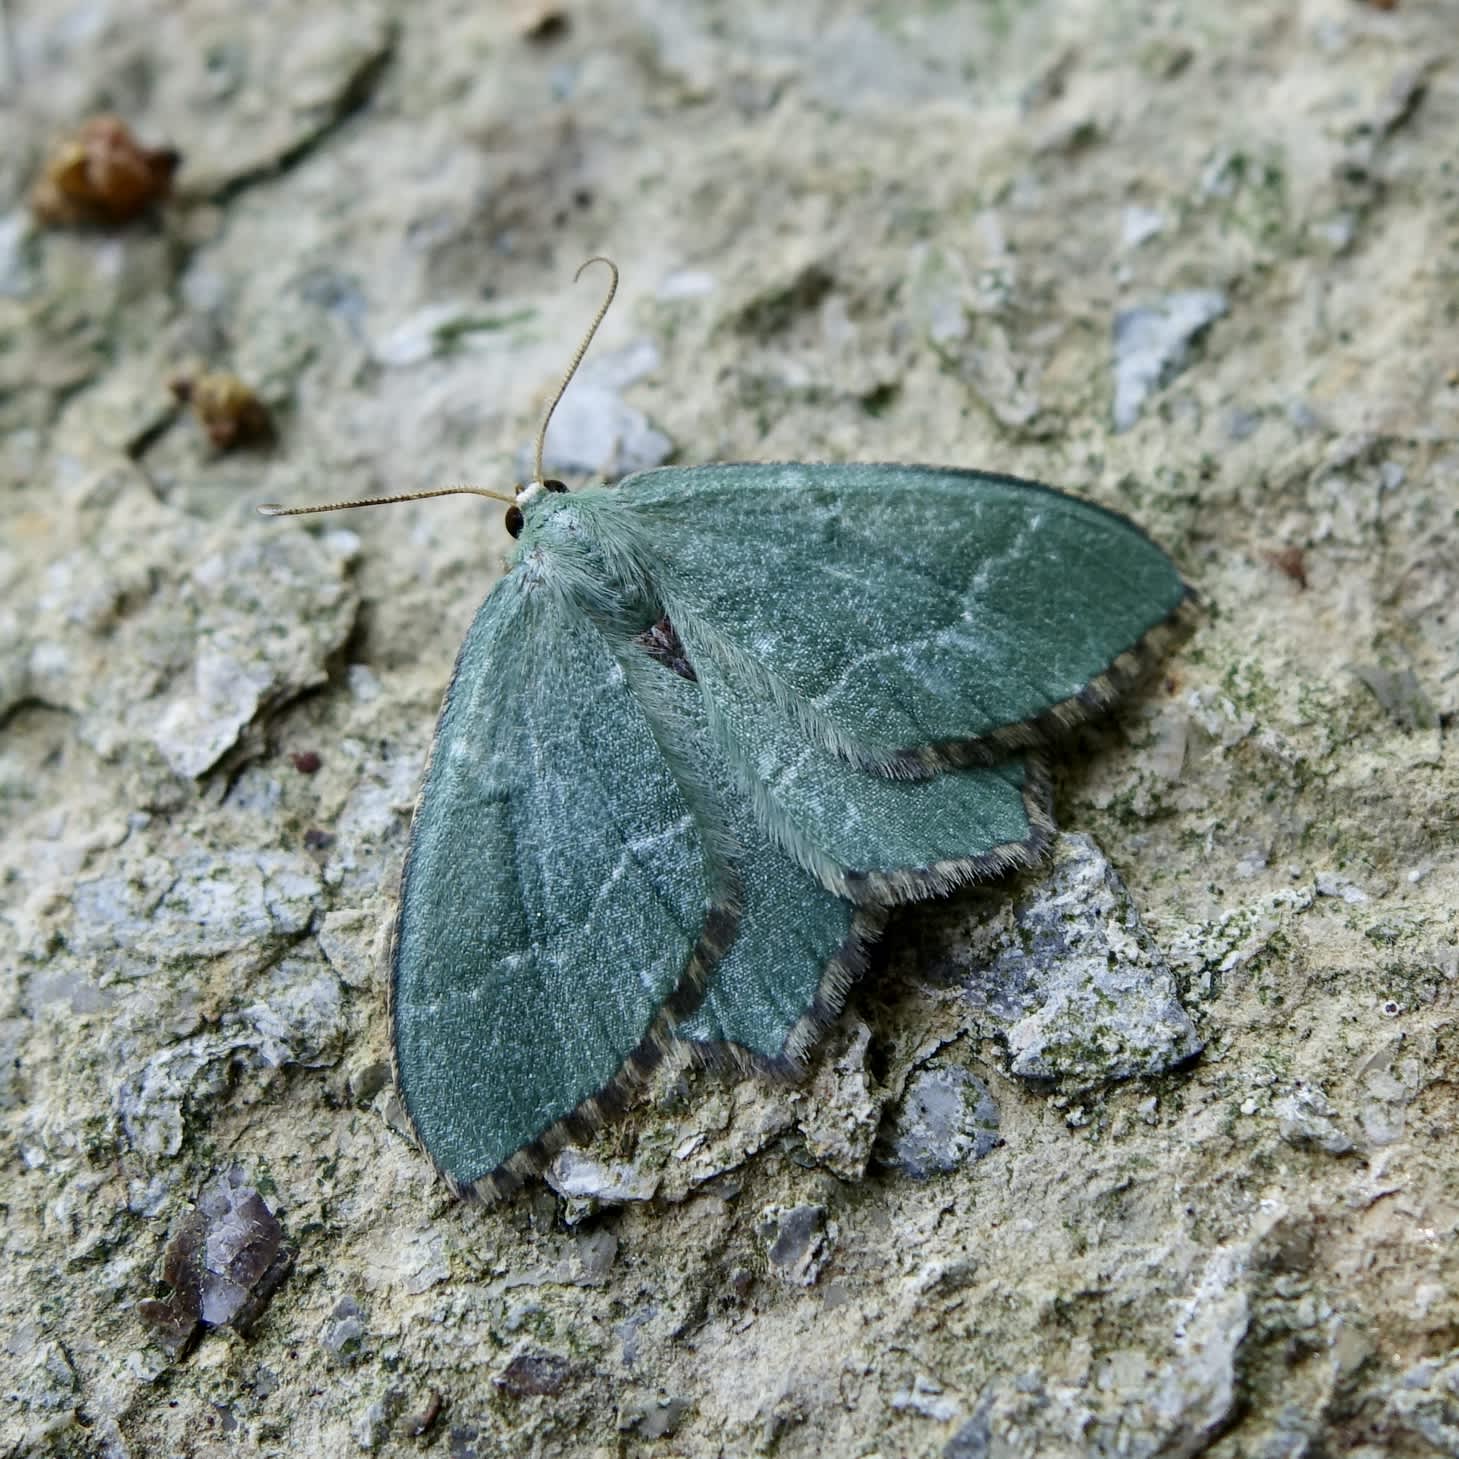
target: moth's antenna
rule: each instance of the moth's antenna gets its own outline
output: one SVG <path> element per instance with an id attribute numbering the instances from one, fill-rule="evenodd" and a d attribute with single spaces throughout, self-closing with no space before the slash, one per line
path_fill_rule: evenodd
<path id="1" fill-rule="evenodd" d="M 605 298 L 576 351 L 552 400 L 546 411 L 536 443 L 533 482 L 540 483 L 543 479 L 543 458 L 547 429 L 554 412 L 576 372 L 597 330 L 613 302 L 619 282 L 619 271 L 613 261 L 603 256 L 592 256 L 581 265 L 574 276 L 574 283 L 580 280 L 582 273 L 593 263 L 602 263 L 611 271 L 611 281 Z"/>
<path id="2" fill-rule="evenodd" d="M 289 507 L 276 503 L 261 504 L 255 509 L 264 517 L 279 517 L 301 515 L 408 502 L 456 494 L 472 494 L 514 504 L 514 497 L 477 487 L 459 486 L 388 496 L 359 499 L 309 506 Z"/>
<path id="3" fill-rule="evenodd" d="M 404 494 L 343 501 L 317 505 L 290 507 L 277 503 L 260 504 L 256 510 L 265 517 L 286 517 L 408 502 L 456 494 L 472 494 L 516 505 L 516 498 L 480 487 L 460 486 Z M 575 283 L 592 263 L 602 263 L 611 271 L 611 281 L 605 298 L 581 341 L 547 410 L 536 442 L 533 482 L 542 483 L 545 437 L 552 415 L 576 372 L 615 296 L 620 274 L 613 261 L 603 256 L 592 256 L 580 266 L 574 277 Z M 0 15 L 4 12 L 8 0 L 0 0 Z"/>

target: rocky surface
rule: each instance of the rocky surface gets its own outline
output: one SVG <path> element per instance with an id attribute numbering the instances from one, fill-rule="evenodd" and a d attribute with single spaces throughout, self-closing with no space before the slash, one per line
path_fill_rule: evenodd
<path id="1" fill-rule="evenodd" d="M 1459 1449 L 1459 1043 L 1459 769 L 1450 735 L 1459 703 L 1459 381 L 1452 342 L 1459 259 L 1459 6 L 1421 3 L 904 5 L 473 5 L 461 0 L 329 0 L 294 8 L 204 0 L 8 0 L 0 83 L 0 680 L 0 1452 L 17 1454 L 892 1455 L 1430 1456 Z M 895 458 L 988 466 L 1064 484 L 1129 513 L 1178 555 L 1207 605 L 1200 627 L 1116 721 L 1082 736 L 1059 767 L 1057 857 L 1010 888 L 905 911 L 800 1085 L 670 1068 L 616 1126 L 497 1210 L 454 1205 L 405 1137 L 386 1062 L 382 937 L 433 715 L 459 638 L 509 545 L 498 510 L 464 497 L 303 524 L 261 521 L 253 507 L 514 477 L 598 292 L 571 274 L 593 252 L 613 254 L 625 279 L 581 395 L 548 440 L 552 469 L 598 471 L 662 459 Z M 119 232 L 38 230 L 24 200 L 53 136 L 104 110 L 184 154 L 171 203 Z M 168 379 L 226 369 L 259 393 L 275 438 L 224 453 L 178 409 Z"/>

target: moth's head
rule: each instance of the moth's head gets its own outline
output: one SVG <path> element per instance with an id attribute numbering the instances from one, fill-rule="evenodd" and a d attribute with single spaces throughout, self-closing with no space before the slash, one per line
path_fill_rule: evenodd
<path id="1" fill-rule="evenodd" d="M 546 480 L 516 485 L 515 490 L 516 500 L 505 512 L 505 525 L 509 535 L 515 539 L 519 537 L 525 524 L 524 509 L 544 493 L 565 493 L 568 489 L 563 482 L 556 480 Z"/>

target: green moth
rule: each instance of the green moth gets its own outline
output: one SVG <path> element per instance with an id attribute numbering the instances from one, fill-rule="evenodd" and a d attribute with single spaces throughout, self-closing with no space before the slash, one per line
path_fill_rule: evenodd
<path id="1" fill-rule="evenodd" d="M 468 629 L 441 713 L 405 860 L 390 970 L 392 1039 L 399 1092 L 418 1139 L 454 1192 L 488 1197 L 509 1189 L 598 1122 L 677 1040 L 773 1069 L 793 1068 L 858 971 L 889 907 L 1035 861 L 1053 830 L 1041 746 L 1055 733 L 1106 707 L 1133 676 L 1154 635 L 1178 616 L 1190 593 L 1171 560 L 1127 519 L 1043 485 L 975 471 L 903 465 L 750 464 L 660 468 L 575 492 L 542 477 L 543 423 L 533 481 L 505 500 L 517 552 Z M 547 414 L 549 418 L 613 297 L 614 281 Z"/>

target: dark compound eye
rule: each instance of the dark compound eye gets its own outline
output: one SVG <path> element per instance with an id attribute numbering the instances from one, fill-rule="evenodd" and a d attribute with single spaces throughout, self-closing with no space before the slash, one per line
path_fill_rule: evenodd
<path id="1" fill-rule="evenodd" d="M 544 489 L 549 492 L 558 493 L 565 493 L 569 490 L 564 483 L 558 480 L 547 480 L 542 483 Z"/>
<path id="2" fill-rule="evenodd" d="M 521 510 L 516 504 L 509 506 L 505 514 L 505 526 L 510 536 L 514 539 L 519 537 L 524 525 L 524 516 Z"/>

